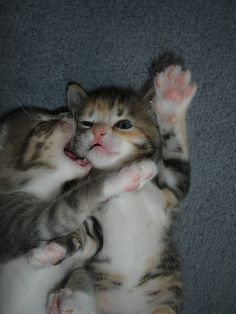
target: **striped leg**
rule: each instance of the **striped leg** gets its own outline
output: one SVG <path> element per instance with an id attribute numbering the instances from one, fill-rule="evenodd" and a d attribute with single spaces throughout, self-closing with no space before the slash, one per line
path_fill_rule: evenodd
<path id="1" fill-rule="evenodd" d="M 189 71 L 182 71 L 181 66 L 170 66 L 164 71 L 158 74 L 154 81 L 155 92 L 156 94 L 152 102 L 153 108 L 157 115 L 158 122 L 160 129 L 162 140 L 162 159 L 159 166 L 160 174 L 157 179 L 157 183 L 160 188 L 165 190 L 167 195 L 169 190 L 176 200 L 181 200 L 189 190 L 190 169 L 185 120 L 187 109 L 197 89 L 196 84 L 191 83 L 191 75 Z M 170 202 L 170 194 L 166 196 Z"/>

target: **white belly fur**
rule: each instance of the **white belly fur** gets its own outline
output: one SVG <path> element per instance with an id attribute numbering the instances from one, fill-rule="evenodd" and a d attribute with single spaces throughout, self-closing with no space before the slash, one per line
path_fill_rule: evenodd
<path id="1" fill-rule="evenodd" d="M 151 183 L 138 192 L 123 195 L 109 202 L 104 210 L 97 214 L 102 225 L 104 236 L 104 245 L 103 249 L 99 255 L 100 258 L 111 258 L 111 263 L 101 265 L 103 271 L 118 275 L 125 278 L 123 288 L 109 292 L 99 292 L 97 298 L 99 313 L 142 313 L 142 309 L 144 305 L 141 295 L 137 290 L 133 294 L 132 290 L 137 284 L 142 276 L 153 264 L 157 265 L 158 261 L 158 257 L 163 247 L 163 231 L 169 224 L 169 218 L 164 211 L 165 203 L 162 192 Z"/>

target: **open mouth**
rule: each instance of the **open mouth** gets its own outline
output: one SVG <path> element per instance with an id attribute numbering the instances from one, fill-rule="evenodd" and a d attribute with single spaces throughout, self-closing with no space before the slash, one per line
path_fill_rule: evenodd
<path id="1" fill-rule="evenodd" d="M 88 159 L 82 158 L 76 155 L 76 153 L 72 151 L 66 146 L 64 150 L 65 155 L 71 160 L 76 163 L 83 167 L 85 167 L 91 163 L 87 160 Z"/>

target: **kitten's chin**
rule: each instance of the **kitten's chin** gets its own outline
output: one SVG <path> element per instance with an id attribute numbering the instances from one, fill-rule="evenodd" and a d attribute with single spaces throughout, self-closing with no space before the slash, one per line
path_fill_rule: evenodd
<path id="1" fill-rule="evenodd" d="M 98 151 L 90 151 L 86 157 L 93 165 L 95 168 L 100 169 L 114 168 L 115 167 L 122 161 L 122 159 L 119 153 L 109 153 L 109 154 L 102 152 L 104 151 L 100 151 L 96 150 Z"/>

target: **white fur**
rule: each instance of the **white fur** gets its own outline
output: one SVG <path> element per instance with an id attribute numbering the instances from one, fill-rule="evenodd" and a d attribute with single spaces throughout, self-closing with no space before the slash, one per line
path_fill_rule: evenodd
<path id="1" fill-rule="evenodd" d="M 100 292 L 96 294 L 97 299 L 98 313 L 120 314 L 147 313 L 147 305 L 145 305 L 145 293 L 143 293 L 142 288 L 133 289 L 138 283 L 144 272 L 158 263 L 158 258 L 163 247 L 163 231 L 169 224 L 169 218 L 164 211 L 165 205 L 164 197 L 159 189 L 151 183 L 148 183 L 142 190 L 129 194 L 123 195 L 110 201 L 102 212 L 97 213 L 97 217 L 102 225 L 104 236 L 104 246 L 99 256 L 101 258 L 111 257 L 111 264 L 101 264 L 101 270 L 108 273 L 115 274 L 122 279 L 124 286 L 119 289 L 106 292 Z M 155 288 L 158 289 L 158 283 L 155 283 Z"/>
<path id="2" fill-rule="evenodd" d="M 81 265 L 81 261 L 89 258 L 95 252 L 96 246 L 92 238 L 88 238 L 88 243 L 86 243 L 86 248 L 82 251 L 80 250 L 70 258 L 57 265 L 40 269 L 37 263 L 30 264 L 26 256 L 22 256 L 11 261 L 5 264 L 0 266 L 0 313 L 7 314 L 46 314 L 46 309 L 50 292 L 64 279 L 68 271 L 72 271 L 74 266 Z M 79 299 L 83 303 L 79 305 L 79 309 L 86 308 L 90 309 L 94 309 L 94 300 L 91 296 L 81 293 Z M 96 312 L 92 312 L 81 311 L 79 314 L 92 314 Z M 69 299 L 73 302 L 74 295 Z M 70 300 L 66 300 L 66 307 L 69 301 Z"/>
<path id="3" fill-rule="evenodd" d="M 33 268 L 33 267 L 29 265 L 26 258 L 23 256 L 11 261 L 0 267 L 0 313 L 7 314 L 46 314 L 46 305 L 50 289 L 54 287 L 55 284 L 60 282 L 64 277 L 67 269 L 71 269 L 73 261 L 69 259 L 58 265 L 42 269 Z"/>
<path id="4" fill-rule="evenodd" d="M 83 177 L 88 173 L 91 168 L 89 167 L 83 167 L 77 164 L 73 161 L 68 158 L 65 155 L 61 156 L 62 152 L 56 159 L 54 164 L 56 169 L 36 169 L 36 173 L 33 175 L 33 179 L 31 180 L 30 185 L 28 185 L 22 189 L 25 192 L 32 193 L 36 195 L 45 199 L 50 196 L 51 198 L 52 193 L 56 193 L 61 185 L 68 180 L 71 180 L 77 177 Z"/>

